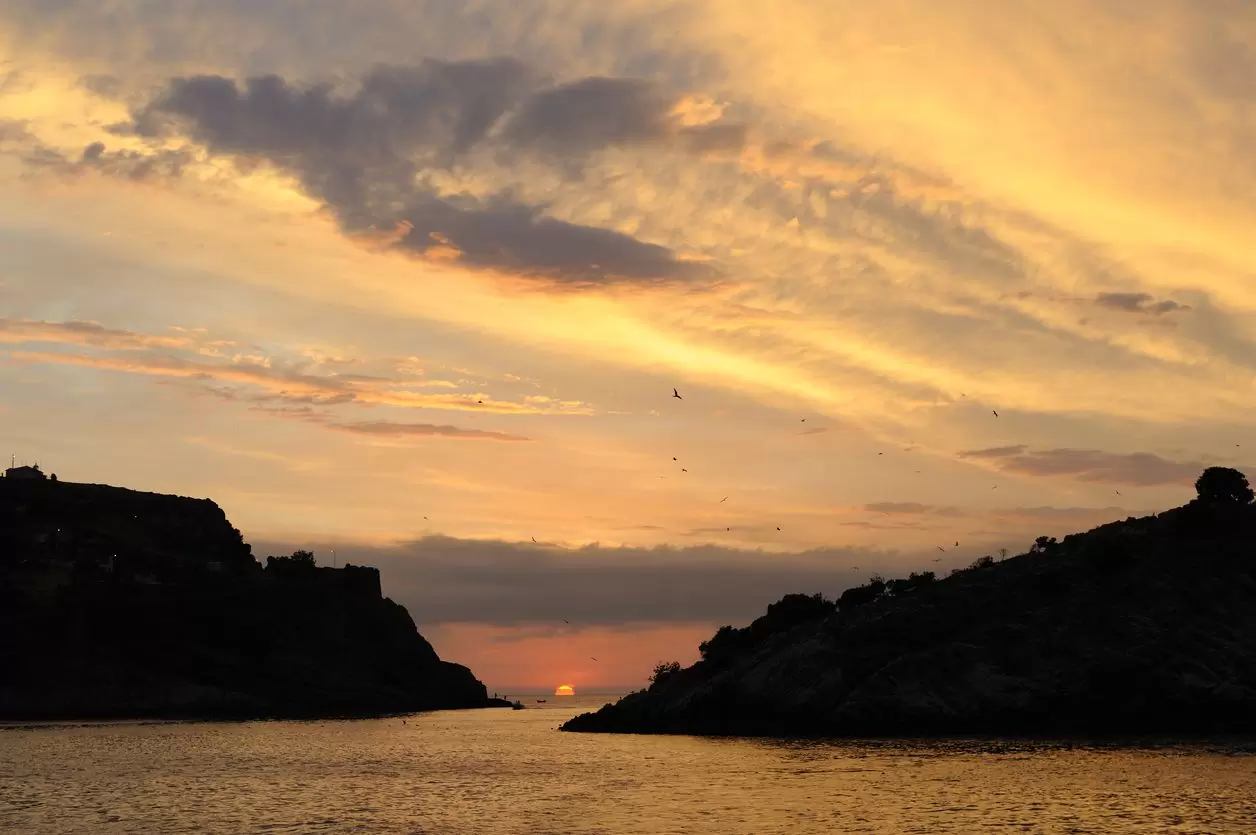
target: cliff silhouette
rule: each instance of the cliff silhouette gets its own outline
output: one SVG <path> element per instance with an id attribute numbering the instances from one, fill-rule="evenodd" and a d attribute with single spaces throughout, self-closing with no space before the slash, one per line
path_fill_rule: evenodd
<path id="1" fill-rule="evenodd" d="M 567 722 L 562 730 L 597 732 L 840 736 L 1201 734 L 1256 731 L 1256 511 L 1246 479 L 1235 470 L 1209 468 L 1196 484 L 1201 496 L 1187 505 L 1153 516 L 1120 520 L 1062 540 L 1040 536 L 1028 553 L 999 561 L 986 557 L 942 580 L 925 571 L 897 581 L 877 578 L 830 601 L 819 595 L 788 595 L 746 628 L 724 627 L 700 647 L 702 659 L 687 669 L 660 663 L 648 689 Z"/>
<path id="2" fill-rule="evenodd" d="M 328 716 L 509 705 L 487 697 L 485 686 L 465 667 L 441 660 L 403 607 L 382 596 L 378 569 L 364 567 L 324 568 L 310 560 L 272 559 L 264 568 L 213 501 L 133 491 L 112 486 L 4 478 L 0 480 L 0 635 L 0 719 L 156 717 Z"/>

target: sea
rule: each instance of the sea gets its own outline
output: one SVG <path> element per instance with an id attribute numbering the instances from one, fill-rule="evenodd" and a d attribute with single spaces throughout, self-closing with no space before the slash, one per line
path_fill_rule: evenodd
<path id="1" fill-rule="evenodd" d="M 556 730 L 563 720 L 614 698 L 584 694 L 574 697 L 528 697 L 526 710 L 491 709 L 337 721 L 153 722 L 23 724 L 0 726 L 0 833 L 442 833 L 747 833 L 1157 833 L 1256 833 L 1256 740 L 1103 744 L 963 740 L 825 741 L 574 734 Z"/>

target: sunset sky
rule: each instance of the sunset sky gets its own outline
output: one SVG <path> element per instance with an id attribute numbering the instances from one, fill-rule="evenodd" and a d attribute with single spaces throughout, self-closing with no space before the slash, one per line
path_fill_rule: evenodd
<path id="1" fill-rule="evenodd" d="M 689 660 L 718 624 L 747 622 L 786 591 L 838 593 L 875 572 L 946 571 L 981 555 L 1183 503 L 1203 466 L 1244 466 L 1256 412 L 1256 6 L 1246 0 L 946 0 L 509 0 L 8 0 L 0 6 L 0 434 L 3 450 L 67 479 L 214 498 L 262 557 L 299 547 L 382 568 L 385 593 L 405 604 L 442 656 L 468 665 L 490 688 L 639 685 L 657 660 Z"/>

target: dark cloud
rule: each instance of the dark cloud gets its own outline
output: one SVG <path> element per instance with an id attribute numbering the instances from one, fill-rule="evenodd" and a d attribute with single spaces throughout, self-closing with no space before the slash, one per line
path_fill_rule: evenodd
<path id="1" fill-rule="evenodd" d="M 165 180 L 179 177 L 194 159 L 190 152 L 182 149 L 159 149 L 146 153 L 129 150 L 109 151 L 104 142 L 94 142 L 84 147 L 76 160 L 44 144 L 26 130 L 21 123 L 0 123 L 0 150 L 17 154 L 31 168 L 50 170 L 69 176 L 91 171 L 136 181 Z"/>
<path id="2" fill-rule="evenodd" d="M 121 81 L 115 76 L 107 74 L 94 74 L 81 77 L 78 82 L 87 90 L 97 95 L 110 98 L 117 97 L 122 91 Z"/>
<path id="3" fill-rule="evenodd" d="M 1140 292 L 1111 292 L 1098 294 L 1095 299 L 1095 304 L 1100 306 L 1132 313 L 1157 316 L 1176 311 L 1189 310 L 1190 306 L 1168 299 L 1157 301 L 1151 294 Z"/>
<path id="4" fill-rule="evenodd" d="M 563 153 L 584 152 L 610 146 L 660 140 L 674 132 L 673 120 L 668 117 L 676 99 L 666 95 L 653 84 L 641 79 L 591 77 L 536 93 L 527 100 L 506 126 L 505 136 L 512 144 Z"/>
<path id="5" fill-rule="evenodd" d="M 837 594 L 863 579 L 852 574 L 850 565 L 865 566 L 865 574 L 896 558 L 888 553 L 862 549 L 826 549 L 794 554 L 773 554 L 709 546 L 685 548 L 607 548 L 592 546 L 572 550 L 538 545 L 431 537 L 393 547 L 335 544 L 338 561 L 379 566 L 386 594 L 406 606 L 420 626 L 441 623 L 487 623 L 501 625 L 569 620 L 575 625 L 641 622 L 683 622 L 744 623 L 763 613 L 767 604 L 790 592 Z M 257 555 L 287 553 L 303 543 L 253 544 Z"/>
<path id="6" fill-rule="evenodd" d="M 133 115 L 130 131 L 149 139 L 180 133 L 247 166 L 265 162 L 297 176 L 306 191 L 331 209 L 347 233 L 389 237 L 387 230 L 400 230 L 387 243 L 418 255 L 437 247 L 442 257 L 454 257 L 471 266 L 566 282 L 585 283 L 713 278 L 712 266 L 678 259 L 671 250 L 621 233 L 545 217 L 543 206 L 522 204 L 505 193 L 482 198 L 442 195 L 424 183 L 424 172 L 452 167 L 465 153 L 486 142 L 501 150 L 583 153 L 606 145 L 657 140 L 678 132 L 666 124 L 673 101 L 647 83 L 628 79 L 593 78 L 546 89 L 526 66 L 508 58 L 488 61 L 443 62 L 430 60 L 411 67 L 380 67 L 368 74 L 353 93 L 339 93 L 330 85 L 295 86 L 275 75 L 248 78 L 242 85 L 220 75 L 179 78 Z"/>
<path id="7" fill-rule="evenodd" d="M 16 120 L 0 118 L 0 143 L 17 143 L 27 141 L 32 137 L 27 128 L 27 122 Z"/>
<path id="8" fill-rule="evenodd" d="M 864 505 L 864 509 L 868 511 L 889 514 L 920 514 L 929 512 L 933 510 L 933 506 L 912 502 L 878 502 Z"/>
<path id="9" fill-rule="evenodd" d="M 1082 481 L 1147 486 L 1191 483 L 1207 465 L 1200 461 L 1173 461 L 1151 453 L 1113 453 L 1097 450 L 1063 448 L 1033 451 L 1022 445 L 961 452 L 959 457 L 991 460 L 1002 471 L 1035 476 L 1073 476 Z"/>
<path id="10" fill-rule="evenodd" d="M 327 427 L 340 431 L 355 434 L 400 437 L 433 436 L 457 438 L 523 442 L 532 440 L 523 436 L 485 430 L 467 429 L 450 425 L 438 425 L 418 423 L 407 423 L 383 421 L 371 421 L 367 422 L 326 422 Z"/>

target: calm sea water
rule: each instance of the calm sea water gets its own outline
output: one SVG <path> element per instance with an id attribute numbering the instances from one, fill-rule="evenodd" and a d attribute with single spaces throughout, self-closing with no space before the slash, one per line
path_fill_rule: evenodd
<path id="1" fill-rule="evenodd" d="M 607 700 L 582 695 L 516 711 L 487 710 L 356 721 L 212 723 L 138 723 L 9 727 L 0 730 L 0 831 L 7 833 L 755 833 L 976 833 L 994 831 L 1053 833 L 1256 833 L 1256 745 L 1243 743 L 1127 747 L 965 742 L 794 742 L 568 734 L 555 731 L 567 717 Z"/>

